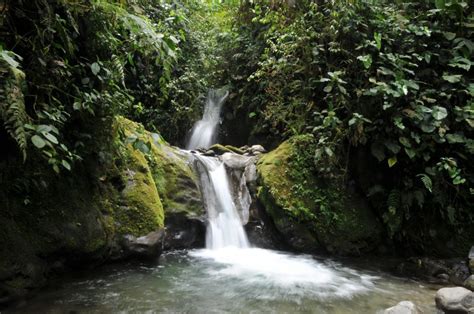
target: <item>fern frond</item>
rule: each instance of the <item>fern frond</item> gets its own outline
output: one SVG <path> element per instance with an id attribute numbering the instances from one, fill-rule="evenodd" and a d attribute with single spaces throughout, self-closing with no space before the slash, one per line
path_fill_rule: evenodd
<path id="1" fill-rule="evenodd" d="M 389 194 L 387 201 L 387 206 L 389 211 L 393 216 L 396 212 L 398 208 L 399 210 L 401 203 L 401 194 L 399 190 L 395 189 L 393 189 Z"/>
<path id="2" fill-rule="evenodd" d="M 428 175 L 424 174 L 421 174 L 417 175 L 420 179 L 424 185 L 427 190 L 431 193 L 432 193 L 432 186 L 433 186 L 431 178 Z"/>
<path id="3" fill-rule="evenodd" d="M 19 69 L 19 63 L 14 59 L 19 57 L 12 52 L 1 50 L 0 53 L 0 76 L 2 84 L 0 88 L 0 119 L 3 120 L 4 127 L 9 134 L 16 142 L 23 156 L 23 159 L 26 160 L 27 150 L 27 133 L 25 127 L 29 120 L 26 110 L 24 100 L 23 89 L 25 76 L 24 72 Z"/>

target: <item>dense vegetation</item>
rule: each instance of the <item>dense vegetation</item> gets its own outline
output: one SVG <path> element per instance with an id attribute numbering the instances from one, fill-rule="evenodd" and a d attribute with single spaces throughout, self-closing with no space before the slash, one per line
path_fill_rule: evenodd
<path id="1" fill-rule="evenodd" d="M 104 162 L 110 158 L 108 132 L 116 116 L 125 116 L 144 125 L 146 129 L 158 133 L 171 143 L 181 144 L 199 112 L 207 87 L 228 85 L 231 91 L 222 135 L 229 144 L 261 143 L 270 148 L 295 135 L 304 140 L 294 158 L 293 177 L 310 182 L 312 177 L 334 181 L 367 197 L 384 226 L 386 236 L 402 247 L 410 247 L 419 252 L 447 253 L 441 249 L 431 247 L 431 243 L 448 238 L 467 244 L 473 238 L 474 208 L 473 130 L 474 124 L 474 83 L 471 72 L 474 50 L 472 4 L 459 0 L 399 1 L 395 4 L 381 1 L 229 1 L 219 5 L 214 1 L 99 0 L 79 1 L 53 0 L 6 0 L 0 3 L 0 143 L 2 147 L 0 185 L 5 195 L 20 195 L 27 204 L 28 195 L 46 189 L 50 180 L 65 180 L 76 167 Z M 126 139 L 144 153 L 151 150 L 150 144 L 133 135 Z M 313 203 L 321 204 L 321 193 L 295 187 L 302 197 L 314 197 Z"/>
<path id="2" fill-rule="evenodd" d="M 232 109 L 235 116 L 245 117 L 249 129 L 237 135 L 272 146 L 285 138 L 306 134 L 311 140 L 303 145 L 300 155 L 305 169 L 320 178 L 343 180 L 347 186 L 353 185 L 370 200 L 386 227 L 387 236 L 399 243 L 421 250 L 438 251 L 431 244 L 452 237 L 453 241 L 469 241 L 473 238 L 471 228 L 474 217 L 474 174 L 473 170 L 474 82 L 470 74 L 474 50 L 473 37 L 474 25 L 471 5 L 467 2 L 453 1 L 421 1 L 392 3 L 357 1 L 299 1 L 293 5 L 283 2 L 252 1 L 241 6 L 235 26 L 240 35 L 229 49 L 233 88 L 239 96 Z"/>

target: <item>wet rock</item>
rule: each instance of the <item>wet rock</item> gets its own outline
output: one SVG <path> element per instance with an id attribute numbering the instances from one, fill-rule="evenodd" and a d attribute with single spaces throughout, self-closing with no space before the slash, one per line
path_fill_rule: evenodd
<path id="1" fill-rule="evenodd" d="M 469 275 L 469 271 L 466 262 L 460 259 L 436 259 L 425 257 L 421 258 L 411 257 L 397 266 L 397 271 L 400 275 L 407 276 L 412 276 L 419 277 L 434 283 L 444 284 L 449 283 L 457 285 L 462 285 L 465 280 Z"/>
<path id="2" fill-rule="evenodd" d="M 208 149 L 218 155 L 223 155 L 221 154 L 232 152 L 230 149 L 220 144 L 214 144 Z"/>
<path id="3" fill-rule="evenodd" d="M 251 153 L 255 154 L 256 153 L 264 153 L 266 152 L 265 148 L 261 145 L 254 145 L 249 149 Z"/>
<path id="4" fill-rule="evenodd" d="M 413 302 L 409 301 L 403 301 L 401 302 L 400 302 L 396 305 L 387 309 L 382 313 L 386 314 L 416 314 L 421 313 L 420 311 Z"/>
<path id="5" fill-rule="evenodd" d="M 191 217 L 185 213 L 172 213 L 165 218 L 166 233 L 164 243 L 164 250 L 182 249 L 199 248 L 204 247 L 205 239 L 206 226 L 203 218 L 195 218 Z"/>
<path id="6" fill-rule="evenodd" d="M 468 255 L 469 265 L 469 267 L 471 274 L 474 274 L 474 246 L 472 246 Z"/>
<path id="7" fill-rule="evenodd" d="M 161 230 L 149 233 L 145 236 L 140 237 L 136 237 L 131 235 L 125 235 L 122 244 L 123 254 L 123 258 L 134 257 L 132 258 L 147 259 L 151 259 L 159 257 L 163 250 L 164 231 L 162 228 Z"/>
<path id="8" fill-rule="evenodd" d="M 467 278 L 464 282 L 463 286 L 468 289 L 472 291 L 474 291 L 474 275 L 471 275 L 471 276 Z"/>
<path id="9" fill-rule="evenodd" d="M 445 313 L 449 314 L 474 313 L 474 292 L 462 287 L 455 287 L 451 288 L 443 288 L 438 291 L 435 298 L 437 308 Z"/>

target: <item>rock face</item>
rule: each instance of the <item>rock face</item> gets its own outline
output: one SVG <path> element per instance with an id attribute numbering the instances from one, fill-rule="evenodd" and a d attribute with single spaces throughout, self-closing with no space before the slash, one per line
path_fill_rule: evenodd
<path id="1" fill-rule="evenodd" d="M 297 250 L 308 252 L 319 251 L 327 251 L 342 254 L 357 254 L 361 252 L 373 250 L 381 240 L 381 225 L 361 196 L 331 180 L 322 181 L 308 173 L 304 166 L 295 162 L 299 153 L 296 146 L 298 138 L 294 138 L 283 143 L 276 149 L 262 156 L 259 160 L 257 166 L 259 178 L 258 198 L 261 203 L 288 245 Z M 305 178 L 298 178 L 294 176 L 307 173 Z"/>
<path id="2" fill-rule="evenodd" d="M 474 292 L 471 291 L 462 287 L 454 287 L 452 288 L 443 288 L 438 291 L 435 298 L 437 308 L 445 313 L 449 314 L 474 313 Z"/>
<path id="3" fill-rule="evenodd" d="M 170 248 L 196 244 L 198 236 L 203 238 L 203 223 L 196 225 L 203 213 L 199 190 L 189 161 L 179 150 L 170 146 L 157 135 L 146 132 L 141 125 L 120 117 L 111 125 L 104 126 L 99 134 L 104 134 L 103 128 L 111 129 L 106 139 L 101 140 L 102 145 L 100 153 L 89 157 L 58 181 L 53 178 L 44 179 L 51 184 L 28 192 L 28 202 L 25 202 L 25 193 L 12 193 L 6 188 L 0 188 L 0 303 L 8 302 L 32 289 L 42 286 L 50 275 L 72 267 L 91 267 L 106 261 L 133 257 L 150 258 L 159 255 L 167 239 L 163 233 L 166 213 L 166 226 L 172 225 Z M 190 234 L 181 236 L 184 242 L 179 243 L 179 225 L 188 228 Z M 141 144 L 150 151 L 144 153 L 138 149 Z M 35 173 L 31 169 L 26 173 Z"/>
<path id="4" fill-rule="evenodd" d="M 382 313 L 387 314 L 416 314 L 421 313 L 414 303 L 410 301 L 403 301 L 390 308 L 387 309 Z"/>

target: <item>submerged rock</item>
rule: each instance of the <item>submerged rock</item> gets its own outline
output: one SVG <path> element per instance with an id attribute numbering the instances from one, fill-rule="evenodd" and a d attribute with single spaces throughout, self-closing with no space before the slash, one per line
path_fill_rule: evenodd
<path id="1" fill-rule="evenodd" d="M 276 149 L 262 156 L 259 160 L 257 166 L 259 178 L 258 198 L 273 221 L 276 227 L 290 246 L 297 250 L 310 252 L 315 251 L 327 251 L 342 254 L 360 254 L 361 252 L 374 250 L 381 241 L 382 233 L 381 224 L 362 197 L 335 180 L 323 180 L 307 173 L 306 166 L 294 162 L 299 154 L 297 147 L 298 142 L 305 139 L 294 138 L 283 143 Z M 300 177 L 306 173 L 306 177 Z"/>
<path id="2" fill-rule="evenodd" d="M 382 313 L 387 314 L 416 314 L 421 313 L 420 311 L 413 302 L 409 301 L 401 301 L 396 305 L 387 309 Z"/>
<path id="3" fill-rule="evenodd" d="M 437 308 L 441 310 L 447 314 L 456 314 L 467 313 L 471 314 L 474 313 L 474 292 L 462 287 L 454 287 L 452 288 L 443 288 L 438 291 L 435 298 Z"/>

